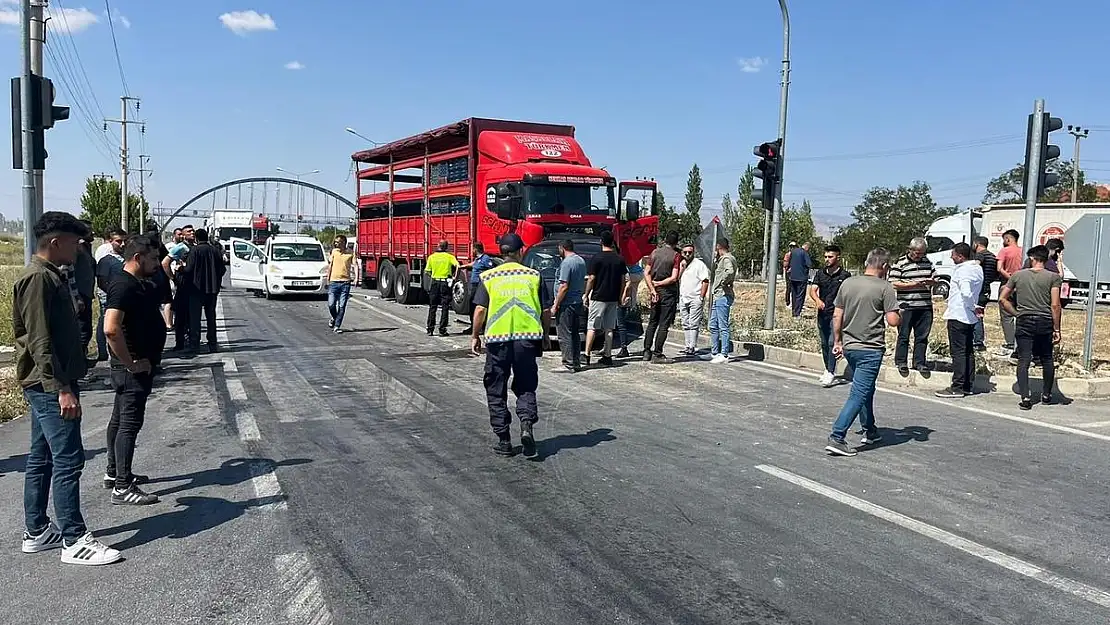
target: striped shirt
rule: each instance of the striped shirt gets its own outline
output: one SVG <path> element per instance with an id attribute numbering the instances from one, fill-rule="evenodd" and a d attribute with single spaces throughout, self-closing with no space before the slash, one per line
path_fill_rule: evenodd
<path id="1" fill-rule="evenodd" d="M 889 281 L 894 282 L 910 282 L 935 278 L 935 273 L 932 262 L 924 256 L 916 262 L 907 256 L 902 256 L 892 266 L 889 273 Z M 932 308 L 932 291 L 931 286 L 923 285 L 923 286 L 905 289 L 897 289 L 897 300 L 906 308 Z"/>

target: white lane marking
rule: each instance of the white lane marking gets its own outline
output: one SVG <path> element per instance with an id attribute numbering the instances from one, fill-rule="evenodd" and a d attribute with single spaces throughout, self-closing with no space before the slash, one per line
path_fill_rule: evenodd
<path id="1" fill-rule="evenodd" d="M 262 510 L 287 510 L 284 494 L 273 467 L 271 464 L 256 461 L 252 463 L 250 468 L 252 475 L 251 481 L 258 499 L 273 498 L 278 500 L 257 507 Z"/>
<path id="2" fill-rule="evenodd" d="M 1098 421 L 1096 422 L 1091 422 L 1076 424 L 1073 425 L 1073 427 L 1082 428 L 1090 428 L 1110 426 L 1110 421 Z"/>
<path id="3" fill-rule="evenodd" d="M 1057 574 L 1038 566 L 928 524 L 785 470 L 771 465 L 756 465 L 758 470 L 813 492 L 969 554 L 1054 588 L 1105 608 L 1110 608 L 1110 593 Z"/>
<path id="4" fill-rule="evenodd" d="M 332 617 L 323 595 L 321 584 L 307 555 L 300 552 L 280 555 L 276 557 L 274 562 L 284 598 L 284 609 L 286 617 L 291 624 L 300 625 L 331 625 Z"/>
<path id="5" fill-rule="evenodd" d="M 222 359 L 224 371 L 226 372 L 237 373 L 238 371 L 236 362 L 234 358 L 226 357 Z"/>
<path id="6" fill-rule="evenodd" d="M 227 345 L 229 342 L 226 326 L 227 320 L 224 313 L 223 300 L 222 298 L 217 297 L 216 302 L 216 312 L 217 322 L 220 326 L 217 332 L 217 342 L 221 345 Z"/>
<path id="7" fill-rule="evenodd" d="M 274 408 L 280 422 L 292 422 L 322 420 L 333 420 L 338 418 L 326 405 L 313 387 L 294 366 L 269 362 L 253 362 L 252 368 L 271 404 Z"/>
<path id="8" fill-rule="evenodd" d="M 1103 441 L 1110 441 L 1110 435 L 1106 435 L 1079 429 L 1075 426 L 1066 426 L 1017 416 L 965 404 L 958 404 L 937 398 L 911 393 L 889 388 L 878 386 L 877 391 L 927 402 L 959 410 L 963 410 L 1010 421 Z M 780 371 L 790 375 L 786 377 L 798 378 L 797 370 L 776 364 L 756 361 L 739 361 L 743 365 L 748 365 Z"/>
<path id="9" fill-rule="evenodd" d="M 363 359 L 341 359 L 332 362 L 336 369 L 361 388 L 366 388 L 366 396 L 371 399 L 373 405 L 394 417 L 415 414 L 431 414 L 439 412 L 434 403 L 421 394 L 367 360 Z"/>
<path id="10" fill-rule="evenodd" d="M 244 442 L 261 440 L 260 432 L 255 417 L 245 406 L 247 399 L 247 394 L 240 379 L 229 379 L 227 383 L 228 392 L 233 404 L 237 429 L 239 433 L 240 440 Z"/>

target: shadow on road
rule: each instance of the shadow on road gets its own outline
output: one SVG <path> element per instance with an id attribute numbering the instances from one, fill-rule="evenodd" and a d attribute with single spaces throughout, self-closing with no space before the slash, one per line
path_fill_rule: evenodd
<path id="1" fill-rule="evenodd" d="M 860 452 L 872 451 L 877 449 L 899 445 L 912 441 L 925 442 L 929 440 L 930 436 L 935 430 L 924 426 L 918 426 L 908 426 L 898 429 L 881 427 L 877 428 L 881 437 L 881 441 L 875 444 L 864 446 L 859 448 Z"/>
<path id="2" fill-rule="evenodd" d="M 342 332 L 343 334 L 354 333 L 382 333 L 393 332 L 399 329 L 396 327 L 375 327 L 373 328 L 343 328 Z"/>
<path id="3" fill-rule="evenodd" d="M 298 465 L 310 463 L 312 459 L 289 459 L 276 462 L 271 459 L 260 459 L 238 458 L 225 461 L 219 467 L 175 476 L 151 478 L 149 483 L 156 484 L 181 481 L 185 483 L 152 493 L 161 497 L 207 486 L 232 486 L 250 479 L 255 476 L 273 472 L 277 467 Z"/>
<path id="4" fill-rule="evenodd" d="M 537 442 L 537 449 L 538 455 L 535 460 L 542 461 L 551 456 L 556 455 L 560 450 L 587 448 L 596 446 L 602 443 L 617 440 L 616 436 L 612 434 L 613 430 L 609 428 L 598 428 L 583 434 L 565 434 L 542 440 Z"/>
<path id="5" fill-rule="evenodd" d="M 112 544 L 114 548 L 123 550 L 140 546 L 162 538 L 187 538 L 211 529 L 242 516 L 248 509 L 280 502 L 283 497 L 277 495 L 261 498 L 256 498 L 241 502 L 233 502 L 220 498 L 197 496 L 189 496 L 177 498 L 174 510 L 125 524 L 96 531 L 98 537 L 110 536 L 127 532 L 136 531 L 134 535 L 120 542 Z"/>
<path id="6" fill-rule="evenodd" d="M 24 473 L 28 454 L 24 453 L 11 456 L 5 459 L 0 460 L 0 476 L 9 473 Z M 99 455 L 106 452 L 106 448 L 102 447 L 94 449 L 85 449 L 85 456 L 86 462 L 95 458 Z"/>

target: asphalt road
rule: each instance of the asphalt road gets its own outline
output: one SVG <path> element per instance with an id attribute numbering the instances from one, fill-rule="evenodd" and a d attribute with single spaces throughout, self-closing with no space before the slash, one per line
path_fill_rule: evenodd
<path id="1" fill-rule="evenodd" d="M 482 359 L 468 357 L 465 336 L 424 337 L 422 309 L 356 296 L 348 309 L 345 335 L 330 333 L 323 301 L 266 301 L 229 290 L 221 299 L 228 350 L 172 366 L 140 437 L 137 468 L 158 477 L 163 503 L 147 508 L 112 508 L 94 478 L 85 482 L 85 513 L 94 532 L 124 547 L 127 561 L 104 569 L 62 567 L 54 554 L 18 554 L 20 474 L 27 433 L 25 418 L 0 428 L 0 494 L 10 502 L 0 513 L 13 545 L 0 556 L 0 614 L 4 623 L 524 623 L 551 624 L 644 623 L 1094 624 L 1110 621 L 1108 505 L 1110 418 L 1105 404 L 1080 402 L 1019 413 L 1009 395 L 979 396 L 956 403 L 885 390 L 875 400 L 885 443 L 848 459 L 825 456 L 821 448 L 848 387 L 821 389 L 812 374 L 753 363 L 646 365 L 635 360 L 575 374 L 560 373 L 555 353 L 541 361 L 539 461 L 495 458 L 480 379 Z M 86 393 L 90 479 L 103 471 L 103 428 L 112 397 L 103 390 Z"/>

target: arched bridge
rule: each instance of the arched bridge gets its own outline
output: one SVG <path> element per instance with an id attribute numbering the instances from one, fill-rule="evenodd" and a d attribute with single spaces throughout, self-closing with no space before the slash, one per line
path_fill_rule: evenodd
<path id="1" fill-rule="evenodd" d="M 295 227 L 285 229 L 296 231 L 305 225 L 319 229 L 326 226 L 345 228 L 352 224 L 357 214 L 357 207 L 352 201 L 329 189 L 306 181 L 288 177 L 260 176 L 232 180 L 215 185 L 197 194 L 178 207 L 159 207 L 150 210 L 162 229 L 175 218 L 202 219 L 217 210 L 248 210 L 257 215 L 266 215 L 272 222 Z"/>

